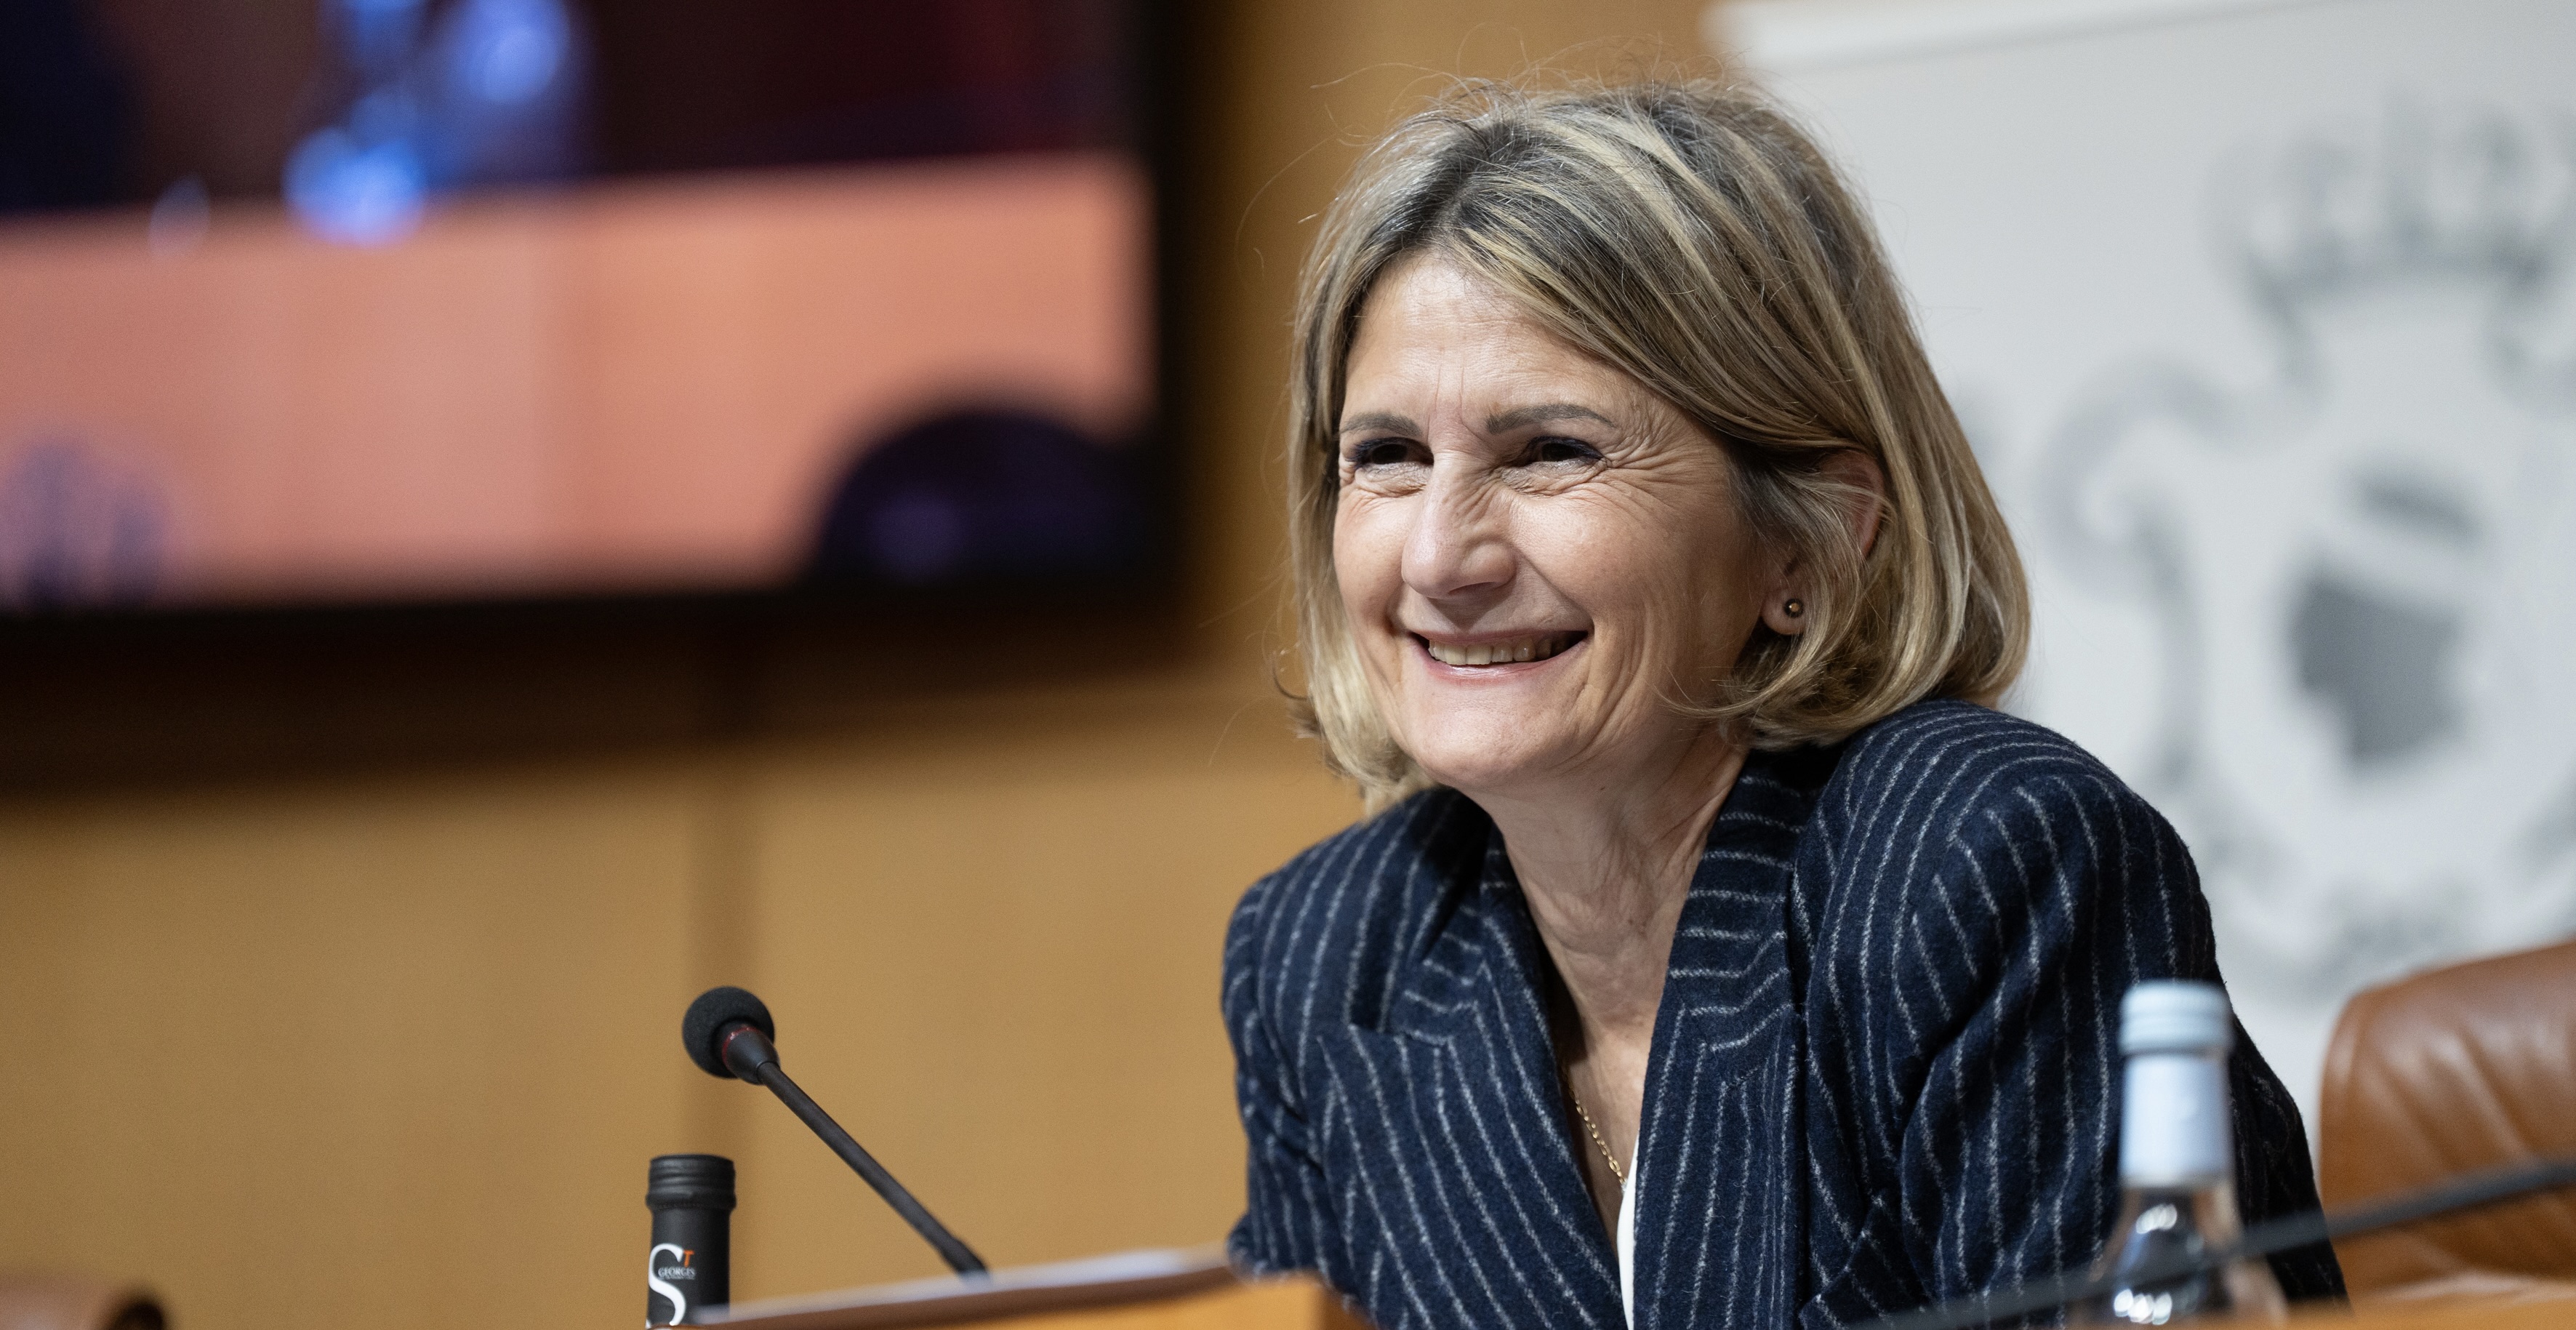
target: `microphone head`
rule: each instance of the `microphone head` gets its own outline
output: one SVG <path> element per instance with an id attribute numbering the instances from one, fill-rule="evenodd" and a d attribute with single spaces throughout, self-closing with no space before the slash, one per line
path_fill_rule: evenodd
<path id="1" fill-rule="evenodd" d="M 724 1065 L 721 1032 L 735 1023 L 748 1023 L 770 1039 L 775 1037 L 774 1021 L 765 1005 L 754 994 L 737 987 L 726 986 L 709 989 L 692 1002 L 682 1021 L 684 1044 L 692 1061 L 708 1074 L 723 1079 L 735 1079 L 734 1073 Z"/>

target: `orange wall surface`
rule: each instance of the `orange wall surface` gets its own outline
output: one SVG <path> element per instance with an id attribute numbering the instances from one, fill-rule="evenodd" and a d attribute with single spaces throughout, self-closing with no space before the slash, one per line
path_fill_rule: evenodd
<path id="1" fill-rule="evenodd" d="M 23 802 L 0 816 L 0 1010 L 29 1030 L 0 1085 L 5 1262 L 141 1275 L 166 1290 L 187 1326 L 430 1324 L 460 1303 L 541 1309 L 569 1324 L 600 1297 L 624 1320 L 640 1308 L 644 1162 L 655 1153 L 711 1149 L 739 1160 L 735 1291 L 748 1298 L 937 1272 L 936 1260 L 799 1124 L 757 1088 L 707 1079 L 681 1054 L 678 1013 L 705 984 L 745 982 L 772 1003 L 790 1071 L 991 1259 L 1015 1263 L 1218 1236 L 1238 1190 L 1239 1151 L 1215 1005 L 1218 937 L 1236 892 L 1352 811 L 1267 715 L 1226 736 L 1240 703 L 1162 680 L 1097 696 L 996 699 L 807 748 Z"/>
<path id="2" fill-rule="evenodd" d="M 1191 548 L 1186 615 L 1159 664 L 1047 683 L 1054 641 L 1023 640 L 1023 681 L 934 697 L 852 698 L 852 719 L 803 732 L 492 760 L 89 785 L 0 796 L 0 1017 L 14 1033 L 0 1077 L 0 1261 L 150 1280 L 187 1330 L 626 1324 L 641 1310 L 645 1160 L 660 1152 L 714 1150 L 741 1161 L 734 1292 L 750 1299 L 937 1273 L 936 1259 L 779 1106 L 753 1087 L 710 1080 L 684 1061 L 675 1026 L 689 996 L 708 983 L 745 983 L 773 1004 L 789 1069 L 929 1204 L 998 1264 L 1219 1240 L 1242 1205 L 1241 1145 L 1216 994 L 1223 923 L 1243 886 L 1358 811 L 1287 728 L 1276 693 L 1280 387 L 1294 266 L 1359 137 L 1455 72 L 1506 74 L 1592 38 L 1663 38 L 1679 59 L 1692 53 L 1696 3 L 1324 0 L 1209 7 L 1180 54 L 1192 97 L 1180 356 Z M 1629 63 L 1635 47 L 1577 49 L 1574 66 Z"/>

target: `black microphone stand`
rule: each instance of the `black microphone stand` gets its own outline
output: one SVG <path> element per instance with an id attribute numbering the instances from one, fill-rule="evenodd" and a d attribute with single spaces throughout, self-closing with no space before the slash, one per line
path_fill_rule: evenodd
<path id="1" fill-rule="evenodd" d="M 785 1074 L 767 1036 L 749 1023 L 736 1023 L 722 1032 L 722 1061 L 737 1076 L 766 1086 L 889 1204 L 960 1276 L 979 1277 L 988 1273 L 986 1263 L 931 1214 L 837 1122 Z"/>

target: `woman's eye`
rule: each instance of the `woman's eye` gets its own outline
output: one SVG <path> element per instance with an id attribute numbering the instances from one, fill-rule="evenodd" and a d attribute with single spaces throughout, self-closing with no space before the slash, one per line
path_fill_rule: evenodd
<path id="1" fill-rule="evenodd" d="M 1410 441 L 1399 439 L 1381 439 L 1360 444 L 1351 449 L 1348 459 L 1354 468 L 1397 465 L 1410 460 L 1412 449 Z"/>
<path id="2" fill-rule="evenodd" d="M 1587 464 L 1600 460 L 1601 454 L 1594 447 L 1578 440 L 1563 438 L 1544 438 L 1534 442 L 1529 455 L 1535 463 L 1561 465 L 1568 464 Z"/>

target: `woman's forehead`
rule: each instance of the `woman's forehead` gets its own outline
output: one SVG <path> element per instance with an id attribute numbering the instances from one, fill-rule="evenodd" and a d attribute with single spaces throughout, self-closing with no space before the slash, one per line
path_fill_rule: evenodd
<path id="1" fill-rule="evenodd" d="M 1490 434 L 1502 434 L 1539 425 L 1576 421 L 1616 426 L 1622 423 L 1580 402 L 1565 401 L 1542 403 L 1491 412 L 1483 419 L 1483 431 Z M 1366 410 L 1346 413 L 1339 428 L 1344 433 L 1377 430 L 1411 433 L 1420 430 L 1419 420 L 1401 411 Z"/>
<path id="2" fill-rule="evenodd" d="M 1474 341 L 1555 340 L 1533 316 L 1500 285 L 1435 252 L 1422 251 L 1396 261 L 1372 286 L 1360 309 L 1351 350 L 1353 369 L 1368 352 L 1395 343 L 1406 347 Z"/>
<path id="3" fill-rule="evenodd" d="M 1435 400 L 1478 420 L 1491 432 L 1504 432 L 1537 423 L 1586 418 L 1615 424 L 1651 395 L 1629 375 L 1564 341 L 1495 284 L 1438 257 L 1410 260 L 1389 272 L 1365 302 L 1348 359 L 1340 430 L 1360 429 L 1390 413 L 1410 416 Z"/>

